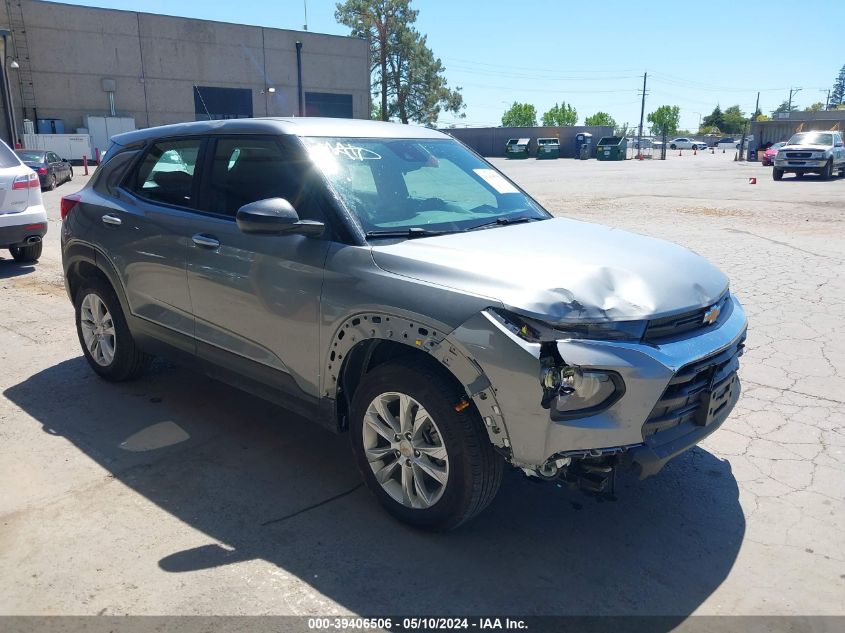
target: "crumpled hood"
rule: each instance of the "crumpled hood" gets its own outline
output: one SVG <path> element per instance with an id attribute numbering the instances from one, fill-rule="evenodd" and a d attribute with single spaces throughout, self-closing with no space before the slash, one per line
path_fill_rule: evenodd
<path id="1" fill-rule="evenodd" d="M 702 257 L 676 244 L 600 225 L 562 218 L 434 237 L 411 239 L 388 245 L 374 245 L 372 252 L 376 264 L 386 271 L 497 300 L 509 309 L 550 322 L 642 319 L 653 318 L 709 305 L 721 296 L 728 286 L 728 277 Z"/>

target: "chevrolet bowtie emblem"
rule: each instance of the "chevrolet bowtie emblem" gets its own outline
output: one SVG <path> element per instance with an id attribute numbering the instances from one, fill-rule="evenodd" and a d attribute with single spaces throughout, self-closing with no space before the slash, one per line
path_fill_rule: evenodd
<path id="1" fill-rule="evenodd" d="M 713 325 L 717 320 L 721 311 L 720 307 L 717 305 L 713 305 L 704 313 L 702 322 L 707 325 Z"/>

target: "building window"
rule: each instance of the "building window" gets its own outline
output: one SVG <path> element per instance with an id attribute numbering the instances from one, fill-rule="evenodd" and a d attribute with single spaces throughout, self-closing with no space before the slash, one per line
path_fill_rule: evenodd
<path id="1" fill-rule="evenodd" d="M 340 94 L 313 92 L 305 92 L 305 112 L 306 116 L 342 118 L 353 118 L 353 102 L 351 94 Z"/>
<path id="2" fill-rule="evenodd" d="M 252 90 L 248 89 L 213 87 L 194 86 L 195 115 L 197 120 L 210 120 L 248 118 L 253 116 Z"/>

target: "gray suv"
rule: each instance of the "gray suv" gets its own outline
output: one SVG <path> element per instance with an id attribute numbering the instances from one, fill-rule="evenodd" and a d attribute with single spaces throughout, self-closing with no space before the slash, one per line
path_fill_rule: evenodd
<path id="1" fill-rule="evenodd" d="M 496 494 L 506 462 L 534 478 L 562 482 L 600 495 L 608 492 L 619 467 L 647 476 L 721 426 L 740 395 L 737 373 L 747 320 L 723 273 L 699 256 L 674 244 L 593 224 L 553 217 L 500 172 L 451 137 L 431 129 L 378 122 L 303 118 L 199 122 L 143 130 L 116 136 L 103 164 L 83 191 L 62 199 L 62 250 L 67 292 L 74 303 L 79 341 L 92 369 L 109 381 L 138 377 L 155 354 L 194 364 L 213 376 L 297 412 L 335 432 L 349 432 L 354 455 L 367 485 L 389 512 L 409 523 L 433 529 L 452 529 L 483 510 Z"/>

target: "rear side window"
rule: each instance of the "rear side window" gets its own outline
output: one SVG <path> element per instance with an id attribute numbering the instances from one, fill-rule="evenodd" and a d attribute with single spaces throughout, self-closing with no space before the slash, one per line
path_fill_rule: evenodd
<path id="1" fill-rule="evenodd" d="M 157 202 L 186 207 L 193 207 L 194 174 L 201 143 L 201 139 L 161 141 L 153 145 L 147 152 L 130 180 L 130 189 L 140 197 Z"/>
<path id="2" fill-rule="evenodd" d="M 2 141 L 0 141 L 0 168 L 4 168 L 20 166 L 21 162 L 13 151 Z"/>
<path id="3" fill-rule="evenodd" d="M 231 136 L 219 138 L 216 143 L 208 186 L 210 190 L 206 198 L 205 210 L 218 214 L 234 217 L 240 207 L 255 201 L 271 198 L 284 198 L 294 206 L 301 217 L 314 219 L 316 214 L 315 206 L 309 201 L 306 164 L 292 155 L 291 150 L 282 146 L 277 139 L 268 137 Z"/>

